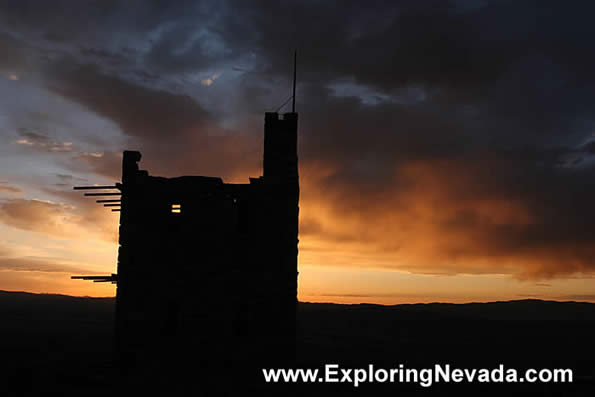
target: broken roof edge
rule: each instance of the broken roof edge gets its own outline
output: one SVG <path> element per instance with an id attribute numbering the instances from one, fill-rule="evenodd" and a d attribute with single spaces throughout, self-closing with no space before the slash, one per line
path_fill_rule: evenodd
<path id="1" fill-rule="evenodd" d="M 199 183 L 205 185 L 218 186 L 222 185 L 231 186 L 247 186 L 263 183 L 263 176 L 253 177 L 249 177 L 248 183 L 241 183 L 225 182 L 222 177 L 218 177 L 199 175 L 185 175 L 169 177 L 154 175 L 150 175 L 148 170 L 139 169 L 138 165 L 143 155 L 138 151 L 128 150 L 123 150 L 123 164 L 122 183 L 116 183 L 115 187 L 119 189 L 124 183 L 125 175 L 127 171 L 132 173 L 128 174 L 135 179 L 139 177 L 164 183 Z"/>
<path id="2" fill-rule="evenodd" d="M 155 183 L 164 186 L 168 185 L 172 187 L 191 186 L 198 186 L 218 188 L 235 188 L 239 189 L 250 186 L 261 185 L 263 182 L 263 177 L 249 177 L 248 183 L 242 183 L 224 182 L 221 177 L 215 177 L 196 175 L 188 175 L 173 177 L 169 177 L 155 176 L 146 174 L 140 177 L 150 184 Z"/>

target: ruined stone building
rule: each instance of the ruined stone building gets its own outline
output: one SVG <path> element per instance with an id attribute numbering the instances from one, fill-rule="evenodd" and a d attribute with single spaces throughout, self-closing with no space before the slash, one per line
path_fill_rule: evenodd
<path id="1" fill-rule="evenodd" d="M 249 180 L 246 184 L 225 184 L 221 178 L 202 176 L 159 177 L 139 168 L 142 153 L 126 150 L 123 155 L 121 183 L 117 183 L 113 192 L 86 193 L 91 196 L 120 195 L 119 199 L 97 201 L 120 212 L 118 272 L 110 277 L 84 277 L 100 281 L 117 282 L 116 317 L 116 345 L 119 356 L 127 366 L 168 366 L 191 361 L 195 369 L 202 368 L 211 376 L 248 363 L 256 367 L 275 363 L 279 366 L 290 364 L 295 352 L 299 192 L 297 146 L 297 113 L 265 113 L 263 175 Z"/>

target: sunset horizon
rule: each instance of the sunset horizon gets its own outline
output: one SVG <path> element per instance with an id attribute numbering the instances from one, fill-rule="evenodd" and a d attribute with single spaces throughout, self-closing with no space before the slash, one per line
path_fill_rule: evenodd
<path id="1" fill-rule="evenodd" d="M 276 18 L 266 22 L 258 11 L 222 5 L 213 15 L 203 6 L 139 7 L 136 11 L 118 5 L 103 14 L 100 7 L 76 7 L 79 17 L 59 24 L 58 10 L 41 4 L 26 12 L 18 7 L 4 7 L 5 26 L 0 34 L 0 47 L 9 55 L 0 62 L 0 127 L 2 131 L 0 189 L 0 289 L 93 296 L 114 296 L 116 287 L 70 279 L 71 274 L 116 274 L 118 215 L 71 190 L 74 185 L 112 184 L 120 180 L 122 150 L 141 150 L 147 168 L 159 176 L 205 175 L 221 177 L 225 183 L 244 183 L 262 173 L 263 114 L 271 110 L 287 111 L 286 98 L 291 95 L 293 52 L 299 53 L 296 107 L 300 115 L 298 143 L 300 185 L 299 252 L 299 300 L 356 303 L 472 302 L 531 298 L 595 302 L 595 237 L 592 214 L 595 134 L 588 89 L 594 84 L 581 49 L 589 47 L 572 24 L 558 23 L 558 38 L 526 21 L 556 19 L 547 10 L 518 5 L 509 30 L 500 29 L 497 16 L 508 12 L 508 4 L 455 2 L 451 5 L 387 7 L 382 16 L 358 4 L 329 30 L 317 23 L 296 35 L 297 26 L 306 26 L 312 14 L 332 18 L 336 10 L 330 6 L 297 5 L 292 11 L 271 4 Z M 559 22 L 579 17 L 573 8 L 560 8 Z M 526 42 L 512 39 L 526 31 L 536 32 Z M 135 11 L 146 18 L 144 25 L 130 22 Z M 419 28 L 426 22 L 434 29 Z"/>

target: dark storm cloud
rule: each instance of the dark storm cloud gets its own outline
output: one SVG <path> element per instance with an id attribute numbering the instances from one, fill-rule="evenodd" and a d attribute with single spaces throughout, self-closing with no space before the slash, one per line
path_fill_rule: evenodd
<path id="1" fill-rule="evenodd" d="M 189 96 L 172 94 L 166 91 L 153 90 L 104 74 L 95 67 L 90 65 L 80 65 L 61 62 L 53 66 L 55 71 L 51 75 L 53 79 L 50 87 L 53 91 L 78 102 L 86 106 L 93 111 L 118 123 L 124 133 L 132 137 L 158 141 L 174 140 L 185 133 L 186 129 L 197 125 L 206 126 L 213 124 L 209 114 Z M 209 131 L 200 131 L 206 135 Z"/>
<path id="2" fill-rule="evenodd" d="M 595 34 L 590 3 L 485 1 L 374 2 L 122 2 L 70 3 L 68 16 L 55 5 L 17 3 L 3 10 L 8 30 L 36 32 L 54 43 L 71 44 L 76 51 L 43 71 L 51 90 L 117 123 L 134 147 L 141 148 L 149 165 L 166 173 L 245 174 L 258 169 L 260 142 L 252 119 L 247 121 L 248 134 L 224 127 L 219 114 L 205 109 L 196 98 L 153 85 L 163 76 L 178 76 L 226 67 L 239 74 L 234 87 L 242 107 L 258 113 L 285 98 L 293 48 L 299 48 L 298 98 L 304 237 L 327 242 L 327 247 L 356 242 L 395 258 L 393 267 L 421 272 L 517 273 L 526 278 L 595 271 L 595 261 L 593 137 L 595 110 L 593 101 L 595 57 L 591 41 Z M 114 152 L 79 157 L 103 175 L 118 176 L 118 158 Z M 126 78 L 131 72 L 143 85 Z"/>
<path id="3" fill-rule="evenodd" d="M 10 35 L 0 31 L 0 50 L 3 55 L 0 59 L 0 70 L 5 71 L 13 71 L 19 69 L 21 69 L 26 62 L 26 52 L 19 41 Z"/>
<path id="4" fill-rule="evenodd" d="M 162 18 L 176 18 L 182 15 L 189 2 L 177 2 L 177 6 L 169 6 L 165 3 L 138 1 L 97 1 L 75 2 L 67 0 L 60 0 L 50 3 L 30 0 L 15 2 L 1 2 L 0 9 L 5 28 L 21 32 L 35 32 L 55 42 L 75 42 L 79 40 L 94 44 L 95 40 L 104 40 L 110 33 L 142 33 L 148 31 L 162 23 Z"/>
<path id="5" fill-rule="evenodd" d="M 558 3 L 544 2 L 534 5 L 527 3 L 487 2 L 485 6 L 469 10 L 455 8 L 452 3 L 440 2 L 394 2 L 372 5 L 364 3 L 334 5 L 328 2 L 318 8 L 303 2 L 295 7 L 271 4 L 259 11 L 241 10 L 240 15 L 248 14 L 249 22 L 244 25 L 258 27 L 258 39 L 247 44 L 261 53 L 272 67 L 266 72 L 284 72 L 290 48 L 296 45 L 300 50 L 300 75 L 309 82 L 323 84 L 342 79 L 351 79 L 356 83 L 372 87 L 380 92 L 391 94 L 401 87 L 421 87 L 426 93 L 426 100 L 419 104 L 422 111 L 441 111 L 451 117 L 463 113 L 461 122 L 467 126 L 476 125 L 475 135 L 484 135 L 483 140 L 511 139 L 530 144 L 534 138 L 548 144 L 556 143 L 593 113 L 593 105 L 589 95 L 593 88 L 592 69 L 595 64 L 591 49 L 589 12 L 583 7 L 566 7 Z M 240 30 L 228 34 L 230 40 L 240 35 Z M 473 111 L 480 116 L 479 120 L 472 119 Z M 312 99 L 301 97 L 305 103 Z"/>
<path id="6" fill-rule="evenodd" d="M 150 161 L 143 166 L 157 164 L 159 172 L 166 174 L 185 172 L 191 167 L 199 167 L 206 173 L 216 170 L 233 177 L 235 170 L 256 164 L 254 155 L 255 145 L 247 137 L 231 135 L 219 125 L 219 121 L 190 96 L 134 84 L 117 77 L 105 74 L 93 65 L 80 65 L 71 60 L 65 59 L 53 65 L 47 74 L 50 78 L 49 88 L 54 92 L 82 104 L 92 111 L 117 123 L 123 132 L 132 141 L 133 148 L 141 150 Z M 119 174 L 121 158 L 115 153 L 84 153 L 77 158 L 87 161 L 100 174 L 112 177 Z M 223 168 L 217 165 L 217 158 L 226 158 L 230 159 Z M 197 148 L 193 151 L 188 151 L 189 147 Z"/>
<path id="7" fill-rule="evenodd" d="M 595 141 L 592 141 L 590 142 L 582 147 L 581 146 L 581 151 L 583 151 L 589 154 L 594 155 L 595 155 Z"/>
<path id="8" fill-rule="evenodd" d="M 55 47 L 73 46 L 80 55 L 117 66 L 135 62 L 130 59 L 137 55 L 146 58 L 146 63 L 155 69 L 172 72 L 174 68 L 180 71 L 199 68 L 207 64 L 207 59 L 213 62 L 218 62 L 219 50 L 213 51 L 212 38 L 217 35 L 212 27 L 221 24 L 217 15 L 227 9 L 225 2 L 212 2 L 184 0 L 174 2 L 120 1 L 100 1 L 74 2 L 67 0 L 61 0 L 51 3 L 25 0 L 18 2 L 3 2 L 0 6 L 0 19 L 3 23 L 4 29 L 26 35 L 31 41 L 46 40 Z M 201 29 L 209 34 L 198 34 Z"/>

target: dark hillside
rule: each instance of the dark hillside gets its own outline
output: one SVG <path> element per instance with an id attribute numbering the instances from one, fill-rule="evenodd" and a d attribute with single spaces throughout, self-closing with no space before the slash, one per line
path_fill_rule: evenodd
<path id="1" fill-rule="evenodd" d="M 300 303 L 298 311 L 298 359 L 301 367 L 321 368 L 328 363 L 339 363 L 342 367 L 357 368 L 372 364 L 376 367 L 394 368 L 400 365 L 422 368 L 440 364 L 471 368 L 495 367 L 501 364 L 518 369 L 533 368 L 572 368 L 575 372 L 575 382 L 570 385 L 517 385 L 513 388 L 500 385 L 476 385 L 474 391 L 487 395 L 499 395 L 516 391 L 520 394 L 594 396 L 595 353 L 595 304 L 572 302 L 557 302 L 524 300 L 478 304 L 425 304 L 386 306 Z M 1 378 L 4 386 L 15 391 L 10 395 L 39 395 L 47 393 L 59 395 L 97 396 L 116 393 L 117 377 L 111 354 L 114 308 L 114 298 L 83 298 L 55 295 L 42 295 L 14 292 L 0 292 L 0 349 L 3 365 Z M 356 389 L 346 385 L 316 385 L 308 388 L 308 395 L 367 395 L 374 394 L 427 395 L 464 394 L 461 385 L 435 385 L 429 388 L 408 384 L 388 385 L 363 385 Z"/>

